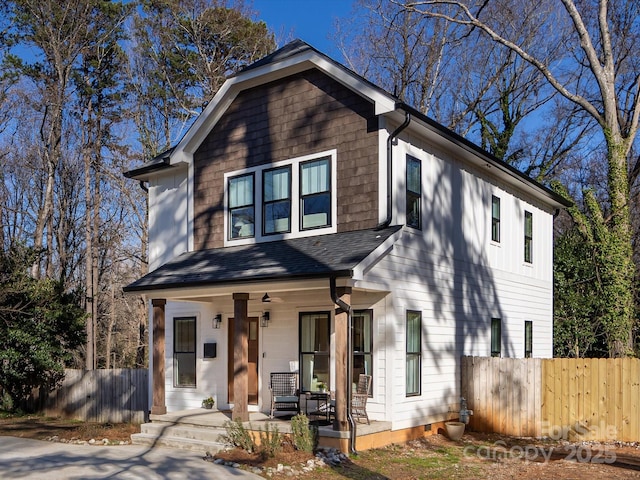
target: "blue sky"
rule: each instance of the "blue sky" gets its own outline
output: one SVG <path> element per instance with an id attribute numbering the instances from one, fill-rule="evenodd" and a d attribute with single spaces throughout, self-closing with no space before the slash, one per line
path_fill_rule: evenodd
<path id="1" fill-rule="evenodd" d="M 333 25 L 335 17 L 347 17 L 351 10 L 352 0 L 253 0 L 254 10 L 258 11 L 257 18 L 266 22 L 270 29 L 277 34 L 284 33 L 287 40 L 290 34 L 293 38 L 300 38 L 322 52 L 339 61 L 343 60 L 334 42 L 330 37 L 334 30 Z"/>

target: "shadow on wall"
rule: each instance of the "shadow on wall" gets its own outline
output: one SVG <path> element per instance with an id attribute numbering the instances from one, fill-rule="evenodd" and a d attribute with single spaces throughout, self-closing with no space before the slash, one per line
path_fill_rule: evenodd
<path id="1" fill-rule="evenodd" d="M 434 211 L 423 212 L 423 236 L 411 235 L 414 242 L 411 248 L 415 261 L 403 275 L 408 282 L 425 285 L 424 295 L 430 299 L 422 305 L 435 310 L 426 312 L 419 303 L 407 308 L 423 310 L 424 354 L 422 380 L 432 373 L 448 373 L 451 369 L 451 360 L 455 362 L 456 383 L 442 393 L 439 405 L 456 404 L 459 400 L 460 357 L 465 354 L 474 354 L 478 344 L 488 345 L 491 318 L 504 318 L 505 313 L 499 297 L 498 288 L 483 247 L 485 242 L 472 236 L 485 234 L 483 229 L 465 227 L 465 223 L 474 220 L 465 215 L 465 204 L 489 204 L 484 196 L 491 194 L 474 176 L 464 176 L 461 168 L 443 161 L 428 188 L 434 193 L 429 206 Z M 297 104 L 294 97 L 281 102 L 286 86 L 276 84 L 265 90 L 242 92 L 196 153 L 194 163 L 196 184 L 194 190 L 195 209 L 194 234 L 196 249 L 221 247 L 224 239 L 224 172 L 236 170 L 313 153 L 319 149 L 336 148 L 336 139 L 325 137 L 335 115 L 327 111 L 325 103 L 315 107 Z M 514 342 L 503 328 L 502 356 L 515 356 Z M 434 342 L 431 337 L 433 330 L 430 326 L 441 326 L 449 340 Z M 282 108 L 278 116 L 268 109 L 272 96 Z M 357 112 L 365 121 L 367 130 L 372 129 L 371 117 L 365 112 Z M 336 98 L 336 104 L 352 108 L 347 98 Z M 465 192 L 473 192 L 474 198 L 464 199 Z M 398 287 L 388 282 L 386 288 L 391 291 Z M 403 185 L 396 185 L 395 191 L 402 191 Z M 477 181 L 475 190 L 468 182 Z M 338 163 L 344 152 L 338 151 Z M 281 121 L 284 115 L 289 123 Z M 405 315 L 400 310 L 395 315 Z M 301 252 L 290 253 L 299 256 Z"/>

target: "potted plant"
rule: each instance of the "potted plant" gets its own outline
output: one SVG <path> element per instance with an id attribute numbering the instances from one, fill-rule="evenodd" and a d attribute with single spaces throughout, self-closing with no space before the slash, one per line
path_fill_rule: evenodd
<path id="1" fill-rule="evenodd" d="M 318 391 L 322 392 L 326 392 L 327 391 L 327 387 L 325 383 L 321 381 L 317 383 L 317 387 Z"/>
<path id="2" fill-rule="evenodd" d="M 448 436 L 451 440 L 456 441 L 460 440 L 460 439 L 464 433 L 465 427 L 465 423 L 457 421 L 449 421 L 445 423 L 445 428 Z"/>
<path id="3" fill-rule="evenodd" d="M 215 403 L 215 400 L 212 398 L 214 397 L 209 396 L 209 397 L 204 399 L 202 402 L 202 407 L 208 409 L 212 409 Z"/>

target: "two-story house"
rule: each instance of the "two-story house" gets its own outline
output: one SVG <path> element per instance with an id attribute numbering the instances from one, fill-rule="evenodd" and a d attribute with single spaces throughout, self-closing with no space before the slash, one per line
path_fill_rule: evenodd
<path id="1" fill-rule="evenodd" d="M 148 184 L 150 273 L 124 289 L 146 295 L 150 302 L 152 393 L 152 414 L 200 407 L 201 399 L 212 394 L 220 409 L 232 409 L 234 418 L 246 420 L 250 411 L 270 411 L 269 373 L 298 369 L 301 391 L 313 391 L 321 381 L 336 393 L 337 430 L 348 429 L 347 391 L 360 373 L 372 374 L 372 389 L 367 408 L 370 419 L 388 422 L 392 431 L 423 431 L 425 425 L 442 422 L 460 399 L 460 356 L 552 357 L 552 237 L 554 213 L 568 204 L 562 198 L 301 41 L 294 41 L 228 79 L 176 147 L 125 175 Z"/>

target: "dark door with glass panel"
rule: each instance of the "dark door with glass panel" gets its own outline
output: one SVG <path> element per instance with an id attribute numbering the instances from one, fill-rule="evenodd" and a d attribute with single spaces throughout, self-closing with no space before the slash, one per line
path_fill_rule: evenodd
<path id="1" fill-rule="evenodd" d="M 250 317 L 248 320 L 248 404 L 254 405 L 258 405 L 258 364 L 259 328 L 258 317 Z M 234 327 L 235 323 L 233 318 L 229 318 L 228 341 L 228 395 L 229 403 L 233 403 L 234 358 Z"/>

